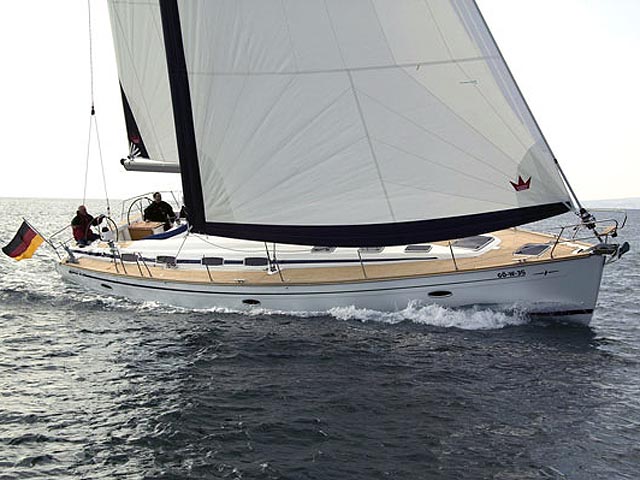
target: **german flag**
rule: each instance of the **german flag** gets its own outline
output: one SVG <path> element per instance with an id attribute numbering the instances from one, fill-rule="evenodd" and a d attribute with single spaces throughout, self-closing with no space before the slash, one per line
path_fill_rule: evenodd
<path id="1" fill-rule="evenodd" d="M 24 259 L 31 258 L 44 239 L 24 220 L 15 236 L 8 245 L 2 248 L 2 252 L 18 261 Z"/>

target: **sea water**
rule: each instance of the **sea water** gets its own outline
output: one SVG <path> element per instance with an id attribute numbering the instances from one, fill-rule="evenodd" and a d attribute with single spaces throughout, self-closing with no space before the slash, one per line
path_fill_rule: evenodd
<path id="1" fill-rule="evenodd" d="M 342 307 L 323 314 L 265 312 L 193 311 L 99 295 L 63 282 L 55 271 L 55 257 L 44 245 L 31 260 L 16 262 L 6 257 L 0 259 L 0 479 L 27 478 L 60 479 L 217 479 L 638 479 L 640 470 L 640 212 L 632 210 L 624 238 L 632 244 L 631 253 L 605 270 L 600 300 L 590 328 L 530 321 L 527 317 L 481 309 L 451 310 L 425 304 L 391 314 Z M 25 217 L 48 235 L 67 223 L 74 214 L 77 201 L 0 199 L 0 243 L 7 244 Z M 104 204 L 89 202 L 90 213 L 103 213 Z"/>

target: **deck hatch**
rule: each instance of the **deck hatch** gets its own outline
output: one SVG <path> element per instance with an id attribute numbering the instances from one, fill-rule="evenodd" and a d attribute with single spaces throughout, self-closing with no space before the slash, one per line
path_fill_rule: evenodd
<path id="1" fill-rule="evenodd" d="M 208 257 L 204 256 L 201 261 L 201 264 L 205 266 L 219 266 L 223 265 L 224 261 L 224 259 L 220 257 Z"/>
<path id="2" fill-rule="evenodd" d="M 315 246 L 311 248 L 311 253 L 333 253 L 336 249 L 336 247 L 322 246 Z"/>
<path id="3" fill-rule="evenodd" d="M 137 262 L 139 259 L 139 255 L 134 253 L 121 253 L 120 257 L 122 262 Z"/>
<path id="4" fill-rule="evenodd" d="M 416 244 L 412 245 L 408 245 L 405 249 L 405 253 L 428 253 L 433 249 L 432 245 L 424 244 Z"/>
<path id="5" fill-rule="evenodd" d="M 244 259 L 244 262 L 245 266 L 268 266 L 269 262 L 267 258 L 263 257 L 248 257 Z"/>
<path id="6" fill-rule="evenodd" d="M 514 253 L 514 255 L 538 256 L 545 252 L 550 248 L 550 244 L 544 244 L 528 243 L 530 244 L 525 244 L 518 248 Z"/>
<path id="7" fill-rule="evenodd" d="M 177 264 L 177 260 L 175 256 L 166 256 L 162 255 L 156 257 L 156 263 L 159 264 L 164 264 L 174 266 Z"/>
<path id="8" fill-rule="evenodd" d="M 466 249 L 473 250 L 477 251 L 485 247 L 494 241 L 493 237 L 481 235 L 477 235 L 456 240 L 452 244 L 453 248 L 454 247 Z"/>
<path id="9" fill-rule="evenodd" d="M 383 252 L 384 251 L 384 247 L 362 247 L 358 249 L 358 252 L 362 254 L 379 254 Z"/>

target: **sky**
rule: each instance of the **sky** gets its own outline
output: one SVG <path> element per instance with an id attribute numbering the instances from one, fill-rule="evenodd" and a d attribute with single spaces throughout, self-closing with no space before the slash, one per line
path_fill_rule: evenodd
<path id="1" fill-rule="evenodd" d="M 536 118 L 579 198 L 583 200 L 632 197 L 640 197 L 640 90 L 637 85 L 640 80 L 640 0 L 478 0 L 478 4 Z M 32 0 L 0 3 L 0 52 L 3 66 L 0 78 L 0 197 L 82 198 L 87 154 L 90 105 L 89 45 L 87 2 L 80 0 Z M 128 151 L 106 0 L 91 0 L 96 108 L 109 198 L 121 199 L 156 190 L 180 189 L 179 175 L 125 172 L 118 162 Z M 96 142 L 90 152 L 88 198 L 105 198 Z"/>

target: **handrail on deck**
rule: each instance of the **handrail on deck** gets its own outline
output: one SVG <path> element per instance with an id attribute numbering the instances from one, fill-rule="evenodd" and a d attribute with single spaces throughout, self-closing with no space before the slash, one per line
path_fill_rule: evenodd
<path id="1" fill-rule="evenodd" d="M 609 238 L 615 238 L 619 230 L 622 230 L 626 224 L 628 216 L 626 211 L 610 210 L 605 211 L 610 212 L 615 211 L 624 215 L 621 222 L 616 218 L 609 218 L 602 220 L 596 220 L 589 226 L 584 223 L 555 227 L 561 229 L 556 236 L 552 249 L 549 256 L 554 259 L 554 253 L 558 245 L 578 241 L 585 241 L 597 239 L 604 243 L 608 243 Z M 567 229 L 573 229 L 573 235 L 570 239 L 562 240 L 563 235 Z M 589 229 L 589 235 L 578 238 L 578 233 L 586 228 Z M 609 229 L 598 231 L 598 227 L 601 227 L 609 225 Z"/>

